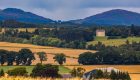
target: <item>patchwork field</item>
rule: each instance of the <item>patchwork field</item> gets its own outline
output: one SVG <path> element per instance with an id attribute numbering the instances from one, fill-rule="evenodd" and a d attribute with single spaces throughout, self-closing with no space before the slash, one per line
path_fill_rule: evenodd
<path id="1" fill-rule="evenodd" d="M 78 63 L 76 57 L 77 59 L 80 53 L 81 55 L 81 53 L 90 51 L 91 52 L 96 52 L 94 51 L 86 50 L 74 49 L 70 49 L 58 48 L 54 47 L 40 46 L 28 44 L 22 44 L 14 43 L 4 42 L 0 42 L 0 49 L 2 49 L 12 51 L 18 51 L 23 48 L 27 48 L 31 50 L 33 53 L 42 52 L 42 51 L 47 53 L 47 56 L 48 60 L 43 62 L 43 63 L 47 63 L 56 64 L 56 61 L 55 63 L 53 59 L 54 55 L 55 54 L 59 53 L 63 53 L 67 56 L 67 60 L 65 64 L 68 65 L 75 65 L 76 64 L 77 66 Z M 36 60 L 33 61 L 33 64 L 39 63 L 40 62 L 38 57 L 35 53 Z"/>
<path id="2" fill-rule="evenodd" d="M 86 69 L 87 72 L 97 68 L 102 68 L 113 67 L 123 71 L 125 71 L 129 73 L 132 79 L 133 80 L 140 80 L 140 65 L 94 65 L 88 66 L 84 66 L 80 65 L 82 66 L 65 66 L 69 68 L 69 69 L 73 69 L 75 67 L 76 68 L 77 67 L 81 67 L 85 69 Z"/>
<path id="3" fill-rule="evenodd" d="M 98 39 L 95 41 L 88 42 L 88 46 L 89 44 L 93 44 L 94 45 L 98 43 L 98 41 L 99 41 L 106 45 L 107 46 L 119 46 L 125 44 L 127 40 L 129 40 L 131 44 L 134 40 L 134 42 L 140 42 L 140 37 L 127 37 L 129 38 L 119 39 L 107 39 L 109 40 L 105 39 Z"/>
<path id="4" fill-rule="evenodd" d="M 86 69 L 87 72 L 97 68 L 103 68 L 110 67 L 114 67 L 123 71 L 125 71 L 129 72 L 130 76 L 131 76 L 132 80 L 139 80 L 140 78 L 140 65 L 96 65 L 92 66 L 94 65 L 89 66 L 91 65 L 87 66 L 81 66 L 83 65 L 79 66 L 59 66 L 59 71 L 60 69 L 59 73 L 62 74 L 66 74 L 70 72 L 72 68 L 73 69 L 75 67 L 76 68 L 77 67 L 81 67 L 85 69 Z M 5 72 L 10 69 L 16 68 L 17 67 L 21 67 L 21 66 L 0 66 L 0 69 L 4 69 Z M 34 66 L 23 66 L 22 67 L 26 67 L 26 68 L 28 72 L 28 73 L 32 73 L 31 72 Z M 74 79 L 69 79 L 72 80 L 81 80 L 78 78 Z M 7 79 L 9 78 L 5 79 L 3 80 L 9 80 Z"/>
<path id="5" fill-rule="evenodd" d="M 47 53 L 48 60 L 43 62 L 44 64 L 49 63 L 54 64 L 58 64 L 53 60 L 54 54 L 60 53 L 64 53 L 67 57 L 67 63 L 66 61 L 65 65 L 78 65 L 77 59 L 75 59 L 79 56 L 78 55 L 84 52 L 91 51 L 89 50 L 84 50 L 76 49 L 72 49 L 58 48 L 54 47 L 40 46 L 28 44 L 22 44 L 14 43 L 4 42 L 0 42 L 0 49 L 3 49 L 11 51 L 18 51 L 22 48 L 26 48 L 31 49 L 34 54 L 35 54 L 36 60 L 33 61 L 33 65 L 35 65 L 35 64 L 40 62 L 38 57 L 35 53 L 44 51 L 45 52 Z M 86 69 L 86 71 L 88 71 L 92 70 L 96 68 L 112 67 L 114 67 L 123 71 L 125 71 L 129 72 L 132 79 L 133 80 L 140 80 L 140 65 L 99 65 L 89 66 L 85 66 L 79 65 L 81 66 L 64 66 L 66 67 L 61 66 L 59 67 L 60 73 L 69 73 L 71 69 L 73 69 L 75 67 L 81 67 Z M 0 66 L 0 69 L 4 69 L 5 72 L 10 69 L 17 67 L 20 67 L 18 66 Z M 34 66 L 26 66 L 27 71 L 30 73 L 32 70 Z M 2 78 L 5 80 L 9 80 L 9 78 Z M 19 80 L 23 80 L 24 78 L 22 79 L 20 78 L 21 79 L 16 78 Z M 29 79 L 30 78 L 26 78 L 25 79 L 25 80 L 29 80 Z M 81 80 L 79 79 L 71 79 L 74 80 Z M 139 40 L 139 38 L 134 39 L 137 40 Z M 33 80 L 35 79 L 31 79 L 31 77 L 30 80 Z M 92 51 L 90 52 L 94 52 L 96 51 Z M 13 80 L 13 78 L 10 79 Z M 57 80 L 59 80 L 58 78 Z"/>

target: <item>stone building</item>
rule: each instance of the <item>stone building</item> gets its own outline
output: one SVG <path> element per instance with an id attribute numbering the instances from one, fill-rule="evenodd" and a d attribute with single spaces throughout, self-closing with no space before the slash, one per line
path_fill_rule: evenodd
<path id="1" fill-rule="evenodd" d="M 96 32 L 96 37 L 105 37 L 106 35 L 105 34 L 105 30 L 103 29 L 97 29 Z"/>

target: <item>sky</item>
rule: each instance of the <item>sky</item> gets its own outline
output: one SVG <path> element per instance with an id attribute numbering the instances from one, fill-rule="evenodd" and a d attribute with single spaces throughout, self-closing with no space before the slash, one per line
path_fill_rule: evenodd
<path id="1" fill-rule="evenodd" d="M 55 20 L 62 20 L 64 21 L 78 19 L 82 19 L 86 17 L 87 17 L 110 10 L 115 9 L 123 9 L 131 11 L 140 13 L 140 0 L 0 0 L 0 9 L 11 8 L 18 8 L 28 12 L 31 12 L 41 16 Z"/>

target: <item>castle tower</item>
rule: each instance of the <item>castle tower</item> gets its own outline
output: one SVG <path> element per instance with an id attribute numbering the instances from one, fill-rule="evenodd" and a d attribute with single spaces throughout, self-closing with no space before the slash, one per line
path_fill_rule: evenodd
<path id="1" fill-rule="evenodd" d="M 103 29 L 97 29 L 96 32 L 96 37 L 105 37 L 106 35 L 105 34 L 105 30 Z"/>

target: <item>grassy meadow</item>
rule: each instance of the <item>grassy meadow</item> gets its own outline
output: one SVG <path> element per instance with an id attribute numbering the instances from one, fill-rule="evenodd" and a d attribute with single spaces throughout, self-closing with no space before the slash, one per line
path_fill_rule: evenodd
<path id="1" fill-rule="evenodd" d="M 9 70 L 19 67 L 25 67 L 29 75 L 31 73 L 34 67 L 35 66 L 0 66 L 0 70 L 3 69 L 5 73 L 6 72 Z M 68 68 L 63 66 L 59 66 L 59 73 L 62 74 L 66 74 L 70 72 L 71 70 Z"/>
<path id="2" fill-rule="evenodd" d="M 106 45 L 107 46 L 119 46 L 125 44 L 127 40 L 131 42 L 130 43 L 134 42 L 132 41 L 136 42 L 140 42 L 140 37 L 127 37 L 129 38 L 117 39 L 108 39 L 102 38 L 98 38 L 94 41 L 92 41 L 88 42 L 88 45 L 93 44 L 94 45 L 98 43 L 99 41 Z"/>

